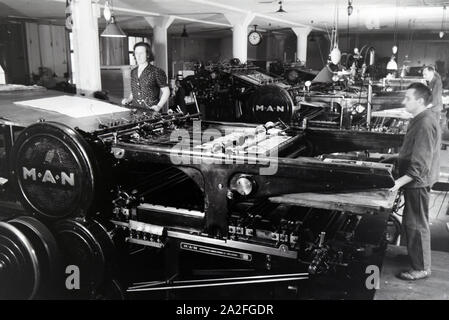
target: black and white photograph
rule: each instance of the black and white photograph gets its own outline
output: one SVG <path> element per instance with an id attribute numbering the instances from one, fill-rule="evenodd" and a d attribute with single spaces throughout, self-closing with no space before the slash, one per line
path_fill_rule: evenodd
<path id="1" fill-rule="evenodd" d="M 0 0 L 0 300 L 90 301 L 109 300 L 142 301 L 165 316 L 214 319 L 231 317 L 287 319 L 286 310 L 294 312 L 308 301 L 336 301 L 449 300 L 449 0 Z"/>

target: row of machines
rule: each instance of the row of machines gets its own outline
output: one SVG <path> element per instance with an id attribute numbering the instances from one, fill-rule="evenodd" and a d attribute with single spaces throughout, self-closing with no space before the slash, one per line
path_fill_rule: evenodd
<path id="1" fill-rule="evenodd" d="M 338 71 L 338 66 L 330 64 L 325 66 L 312 80 L 292 82 L 288 79 L 268 73 L 257 67 L 249 65 L 221 65 L 211 66 L 194 76 L 188 77 L 185 81 L 196 94 L 200 104 L 204 105 L 206 119 L 234 121 L 249 123 L 262 123 L 279 119 L 287 123 L 293 123 L 297 126 L 312 128 L 321 128 L 358 131 L 379 131 L 401 133 L 405 132 L 406 122 L 398 119 L 373 118 L 372 112 L 388 109 L 401 108 L 403 93 L 396 90 L 389 90 L 392 79 L 385 81 L 373 81 L 368 69 L 360 60 L 361 67 L 345 72 Z"/>
<path id="2" fill-rule="evenodd" d="M 353 266 L 385 245 L 388 215 L 394 210 L 395 196 L 384 190 L 394 186 L 393 164 L 325 158 L 323 153 L 395 147 L 402 141 L 390 132 L 367 132 L 360 140 L 348 135 L 328 135 L 323 141 L 313 132 L 279 120 L 258 124 L 202 121 L 199 114 L 157 114 L 136 110 L 75 119 L 42 111 L 36 111 L 3 102 L 4 117 L 0 129 L 2 155 L 1 159 L 2 213 L 0 224 L 0 298 L 40 298 L 51 297 L 80 298 L 115 298 L 130 293 L 176 290 L 188 283 L 190 287 L 213 286 L 259 282 L 293 283 L 320 275 L 339 272 L 347 276 Z M 178 269 L 160 279 L 148 269 L 143 270 L 143 282 L 136 284 L 136 277 L 127 264 L 136 248 L 147 248 L 154 255 L 150 263 L 161 265 L 164 271 L 179 266 L 179 255 L 217 258 L 221 267 L 230 261 L 253 271 L 248 277 L 197 279 L 190 274 L 183 280 Z M 80 272 L 81 285 L 73 291 L 67 288 L 68 274 L 75 269 Z M 361 203 L 354 205 L 354 195 L 348 197 L 348 192 L 360 192 Z M 13 211 L 13 204 L 19 201 L 23 210 Z M 380 206 L 372 198 L 380 197 L 386 203 Z M 166 259 L 153 258 L 166 251 Z M 11 94 L 10 101 L 18 98 Z"/>

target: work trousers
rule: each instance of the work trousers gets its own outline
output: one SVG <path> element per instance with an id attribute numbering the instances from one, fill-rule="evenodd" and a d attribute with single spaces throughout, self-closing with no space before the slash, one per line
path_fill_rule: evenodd
<path id="1" fill-rule="evenodd" d="M 404 189 L 405 206 L 403 213 L 403 225 L 406 238 L 408 254 L 411 260 L 412 268 L 416 270 L 431 270 L 431 240 L 429 222 L 429 207 L 430 187 L 423 187 L 421 188 L 408 188 Z"/>
<path id="2" fill-rule="evenodd" d="M 438 121 L 442 130 L 443 131 L 444 131 L 447 125 L 447 115 L 446 110 L 439 111 L 432 109 L 432 110 L 437 118 Z"/>

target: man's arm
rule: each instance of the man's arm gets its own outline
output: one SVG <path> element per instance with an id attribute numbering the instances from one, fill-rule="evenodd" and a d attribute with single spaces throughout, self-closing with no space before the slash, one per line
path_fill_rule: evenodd
<path id="1" fill-rule="evenodd" d="M 399 178 L 395 181 L 395 185 L 389 190 L 392 192 L 398 191 L 400 188 L 409 183 L 413 181 L 413 178 L 407 175 L 405 175 Z"/>

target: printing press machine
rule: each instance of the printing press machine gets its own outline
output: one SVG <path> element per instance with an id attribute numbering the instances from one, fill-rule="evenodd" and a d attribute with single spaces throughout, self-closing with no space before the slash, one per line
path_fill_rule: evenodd
<path id="1" fill-rule="evenodd" d="M 380 138 L 378 134 L 374 139 L 370 139 L 370 132 L 382 132 L 393 133 L 399 138 L 394 146 L 400 146 L 406 125 L 404 121 L 396 119 L 371 119 L 371 112 L 382 110 L 402 107 L 403 92 L 386 92 L 376 84 L 368 80 L 361 80 L 355 84 L 350 85 L 344 76 L 339 76 L 328 83 L 314 82 L 309 82 L 298 84 L 289 84 L 285 79 L 274 76 L 256 67 L 241 65 L 227 67 L 219 65 L 187 78 L 183 82 L 188 91 L 194 91 L 201 110 L 205 110 L 206 120 L 215 120 L 263 124 L 267 122 L 280 120 L 286 123 L 305 129 L 318 131 L 320 136 L 325 132 L 334 136 L 345 135 L 352 135 L 355 140 L 368 141 L 368 148 Z M 373 121 L 367 122 L 368 117 Z"/>
<path id="2" fill-rule="evenodd" d="M 399 143 L 392 133 L 367 132 L 378 143 L 369 145 L 362 139 L 355 141 L 349 136 L 329 136 L 313 140 L 307 131 L 276 120 L 264 124 L 232 123 L 201 121 L 199 114 L 155 114 L 136 109 L 93 115 L 100 101 L 39 91 L 27 93 L 12 93 L 1 96 L 1 173 L 0 268 L 0 298 L 103 298 L 116 291 L 120 297 L 131 294 L 173 291 L 184 289 L 262 284 L 296 284 L 322 275 L 349 274 L 352 266 L 361 263 L 374 252 L 381 252 L 387 241 L 389 216 L 398 206 L 397 195 L 387 190 L 394 185 L 393 165 L 389 164 L 323 157 L 322 153 L 394 148 Z M 181 270 L 183 263 L 190 263 L 200 257 L 210 262 L 218 259 L 215 269 L 221 271 L 228 264 L 236 270 L 252 270 L 247 276 L 200 278 Z M 140 248 L 147 248 L 152 255 L 151 263 L 163 266 L 163 279 L 157 279 L 147 268 L 138 276 L 129 270 L 133 253 Z M 74 116 L 45 109 L 40 100 L 49 98 L 53 103 L 75 100 L 90 106 L 87 114 Z M 78 265 L 81 275 L 81 290 L 65 290 L 66 267 Z M 25 96 L 28 102 L 18 104 Z M 38 101 L 41 107 L 31 107 Z"/>

